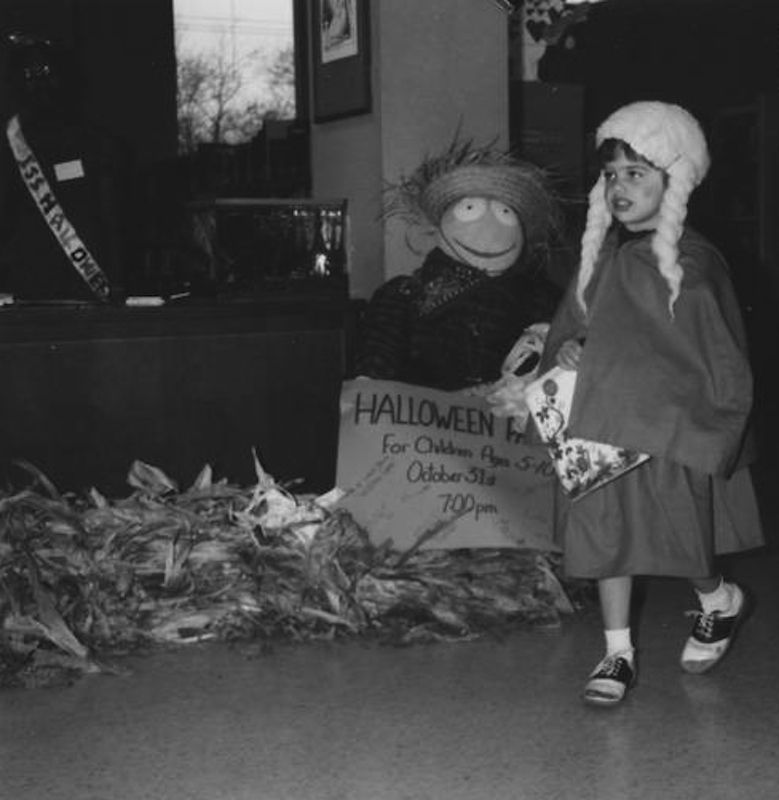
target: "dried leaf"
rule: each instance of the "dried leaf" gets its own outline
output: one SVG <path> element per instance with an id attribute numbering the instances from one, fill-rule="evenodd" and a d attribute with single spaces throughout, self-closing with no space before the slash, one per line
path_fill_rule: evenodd
<path id="1" fill-rule="evenodd" d="M 84 501 L 27 490 L 0 496 L 0 642 L 13 669 L 27 670 L 21 683 L 31 686 L 37 678 L 28 671 L 40 670 L 40 681 L 52 680 L 59 666 L 30 660 L 41 647 L 67 658 L 89 660 L 150 645 L 181 645 L 207 639 L 251 639 L 301 641 L 339 636 L 378 635 L 398 643 L 462 640 L 499 632 L 514 624 L 559 625 L 558 614 L 573 610 L 552 554 L 515 550 L 437 550 L 415 546 L 401 554 L 388 541 L 378 547 L 347 512 L 330 508 L 331 492 L 318 497 L 298 495 L 274 482 L 254 454 L 257 483 L 247 489 L 214 479 L 210 466 L 203 469 L 193 485 L 181 494 L 163 470 L 136 460 L 127 478 L 135 490 L 129 497 L 109 501 L 93 488 Z M 423 536 L 428 545 L 438 531 L 434 527 Z M 8 666 L 0 680 L 7 685 Z"/>

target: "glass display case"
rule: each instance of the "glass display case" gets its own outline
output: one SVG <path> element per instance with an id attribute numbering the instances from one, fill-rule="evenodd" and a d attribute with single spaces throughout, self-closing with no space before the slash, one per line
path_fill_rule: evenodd
<path id="1" fill-rule="evenodd" d="M 346 200 L 278 199 L 241 197 L 191 201 L 186 207 L 191 239 L 210 281 L 217 286 L 220 295 L 259 297 L 282 294 L 300 296 L 348 296 L 348 217 Z"/>

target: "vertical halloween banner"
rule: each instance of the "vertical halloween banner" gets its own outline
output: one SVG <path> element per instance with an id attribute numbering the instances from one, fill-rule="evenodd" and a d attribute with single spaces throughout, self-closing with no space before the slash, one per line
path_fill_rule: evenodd
<path id="1" fill-rule="evenodd" d="M 342 390 L 337 485 L 346 493 L 340 502 L 367 531 L 377 545 L 389 539 L 401 550 L 415 545 L 438 549 L 515 547 L 554 550 L 551 540 L 554 470 L 544 447 L 523 445 L 523 435 L 512 418 L 496 418 L 482 398 L 457 392 L 443 392 L 397 382 L 362 379 L 345 383 Z"/>

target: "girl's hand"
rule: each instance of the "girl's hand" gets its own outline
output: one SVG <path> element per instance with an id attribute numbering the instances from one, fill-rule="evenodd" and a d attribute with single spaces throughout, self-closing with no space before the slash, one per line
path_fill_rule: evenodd
<path id="1" fill-rule="evenodd" d="M 563 343 L 558 352 L 556 358 L 557 365 L 568 370 L 576 370 L 578 367 L 582 350 L 582 344 L 580 340 L 574 339 L 569 339 Z"/>

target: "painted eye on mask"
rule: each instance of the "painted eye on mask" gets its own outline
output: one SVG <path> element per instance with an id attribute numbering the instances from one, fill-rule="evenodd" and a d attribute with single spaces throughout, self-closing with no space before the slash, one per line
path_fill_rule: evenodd
<path id="1" fill-rule="evenodd" d="M 467 197 L 459 200 L 454 206 L 451 213 L 458 222 L 471 222 L 479 219 L 487 212 L 487 200 L 483 198 L 471 198 Z"/>
<path id="2" fill-rule="evenodd" d="M 499 201 L 493 200 L 490 203 L 490 209 L 498 221 L 502 224 L 508 227 L 519 227 L 519 220 L 517 215 L 513 208 Z"/>

